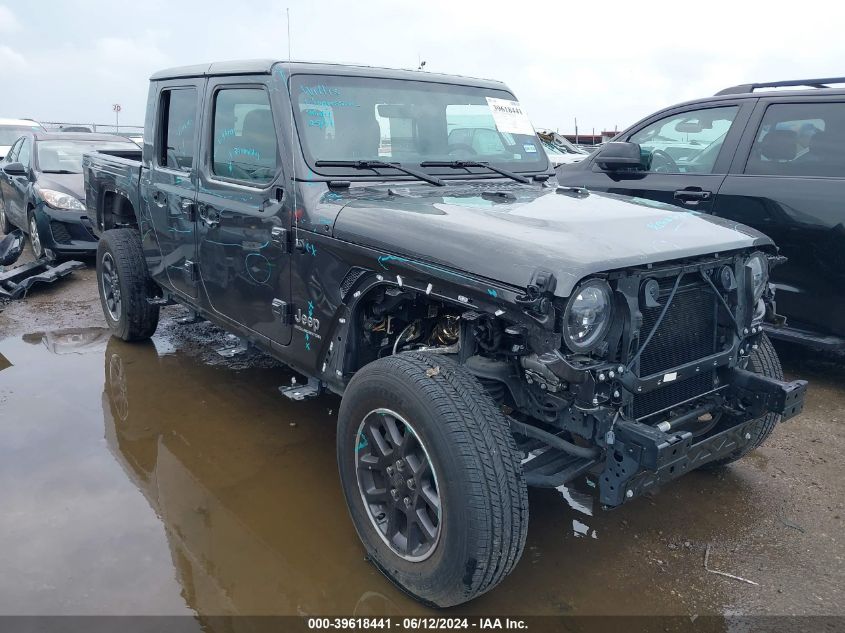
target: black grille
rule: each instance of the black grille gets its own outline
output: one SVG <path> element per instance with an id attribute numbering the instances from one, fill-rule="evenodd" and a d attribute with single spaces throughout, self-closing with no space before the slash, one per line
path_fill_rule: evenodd
<path id="1" fill-rule="evenodd" d="M 634 396 L 632 414 L 635 419 L 639 419 L 666 409 L 695 398 L 714 389 L 714 373 L 712 370 L 694 376 L 690 378 L 667 384 L 653 391 Z"/>
<path id="2" fill-rule="evenodd" d="M 679 288 L 659 328 L 640 356 L 639 376 L 643 377 L 658 373 L 715 353 L 717 299 L 709 286 L 696 284 Z M 639 340 L 644 341 L 653 328 L 668 298 L 668 294 L 661 297 L 661 305 L 655 308 L 642 307 L 643 321 Z"/>
<path id="3" fill-rule="evenodd" d="M 709 286 L 703 282 L 684 283 L 684 279 L 657 330 L 640 356 L 639 375 L 643 377 L 668 371 L 679 366 L 708 356 L 716 352 L 716 338 L 718 299 Z M 687 379 L 668 383 L 653 391 L 635 395 L 632 408 L 633 417 L 639 419 L 695 398 L 714 389 L 714 371 L 707 371 Z M 640 333 L 640 340 L 644 341 L 654 327 L 675 282 L 675 278 L 661 279 L 660 306 L 653 308 L 641 307 L 643 322 Z"/>
<path id="4" fill-rule="evenodd" d="M 61 244 L 70 244 L 72 238 L 65 224 L 57 221 L 51 221 L 50 224 L 51 233 L 55 242 Z"/>

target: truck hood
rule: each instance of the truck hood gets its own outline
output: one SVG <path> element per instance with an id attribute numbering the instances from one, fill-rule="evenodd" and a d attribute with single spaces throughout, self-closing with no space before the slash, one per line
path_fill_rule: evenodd
<path id="1" fill-rule="evenodd" d="M 773 244 L 767 236 L 745 225 L 645 199 L 551 187 L 490 185 L 482 189 L 478 185 L 434 189 L 426 186 L 389 189 L 379 194 L 370 186 L 366 196 L 351 190 L 334 223 L 334 237 L 417 261 L 439 265 L 514 286 L 525 287 L 536 269 L 543 268 L 555 273 L 558 282 L 555 295 L 567 297 L 579 281 L 592 274 L 646 264 Z"/>

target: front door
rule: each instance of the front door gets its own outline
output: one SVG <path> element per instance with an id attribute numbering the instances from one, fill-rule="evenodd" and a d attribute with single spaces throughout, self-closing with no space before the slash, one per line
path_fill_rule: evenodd
<path id="1" fill-rule="evenodd" d="M 31 137 L 24 137 L 18 150 L 15 161 L 21 163 L 28 172 L 23 175 L 15 175 L 7 176 L 8 181 L 4 196 L 7 216 L 17 227 L 25 227 L 29 232 L 25 201 L 30 182 L 31 174 L 30 168 L 32 163 L 33 142 Z"/>
<path id="2" fill-rule="evenodd" d="M 290 309 L 289 233 L 291 212 L 283 185 L 282 164 L 276 123 L 280 113 L 274 112 L 265 78 L 234 77 L 210 80 L 206 90 L 206 106 L 199 194 L 197 200 L 200 273 L 203 287 L 212 309 L 222 316 L 279 344 L 287 345 L 291 338 L 291 326 L 286 316 Z"/>
<path id="3" fill-rule="evenodd" d="M 181 80 L 163 83 L 158 96 L 155 146 L 155 155 L 149 170 L 144 170 L 141 186 L 141 193 L 161 254 L 161 261 L 153 266 L 152 275 L 180 293 L 193 298 L 198 295 L 198 269 L 196 259 L 196 235 L 197 149 L 199 141 L 199 118 L 201 110 L 202 88 L 205 80 Z"/>
<path id="4" fill-rule="evenodd" d="M 7 202 L 12 190 L 12 176 L 0 170 L 0 207 L 9 221 L 15 224 L 13 217 L 9 215 L 8 210 L 9 206 Z M 22 140 L 18 139 L 12 145 L 4 161 L 0 162 L 4 166 L 11 163 L 16 162 L 17 151 L 21 144 Z"/>
<path id="5" fill-rule="evenodd" d="M 673 112 L 646 123 L 620 140 L 636 143 L 641 147 L 645 166 L 643 170 L 606 171 L 599 167 L 596 157 L 591 157 L 592 163 L 591 172 L 577 172 L 585 177 L 585 182 L 571 183 L 585 186 L 589 189 L 651 199 L 679 206 L 692 211 L 706 212 L 710 210 L 715 196 L 723 180 L 751 106 L 744 107 L 737 104 L 720 104 L 714 107 L 690 109 Z"/>

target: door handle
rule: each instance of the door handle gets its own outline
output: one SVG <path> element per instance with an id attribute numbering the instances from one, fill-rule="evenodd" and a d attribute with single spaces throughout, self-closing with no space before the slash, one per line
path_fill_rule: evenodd
<path id="1" fill-rule="evenodd" d="M 157 191 L 153 194 L 152 198 L 155 204 L 160 207 L 164 207 L 167 203 L 167 199 L 165 194 L 161 191 Z"/>
<path id="2" fill-rule="evenodd" d="M 688 188 L 686 189 L 678 190 L 674 192 L 674 199 L 679 200 L 685 203 L 690 203 L 695 204 L 701 201 L 705 201 L 710 199 L 712 195 L 712 192 L 702 190 L 698 188 Z"/>

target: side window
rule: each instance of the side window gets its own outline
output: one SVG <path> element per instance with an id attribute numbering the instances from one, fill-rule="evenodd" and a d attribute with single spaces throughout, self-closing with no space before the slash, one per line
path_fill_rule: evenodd
<path id="1" fill-rule="evenodd" d="M 181 88 L 162 91 L 161 98 L 158 164 L 164 167 L 185 171 L 192 170 L 195 148 L 195 134 L 197 99 L 197 91 L 193 88 Z"/>
<path id="2" fill-rule="evenodd" d="M 745 169 L 745 174 L 796 176 L 845 177 L 845 103 L 798 103 L 794 104 L 776 104 L 768 106 L 756 136 Z"/>
<path id="3" fill-rule="evenodd" d="M 631 135 L 627 140 L 640 145 L 648 171 L 666 173 L 693 173 L 708 174 L 712 172 L 723 143 L 732 125 L 738 111 L 738 106 L 728 106 L 691 111 L 672 115 L 653 123 Z"/>
<path id="4" fill-rule="evenodd" d="M 17 158 L 17 162 L 20 162 L 23 166 L 29 168 L 31 161 L 31 154 L 32 144 L 30 138 L 24 138 L 18 152 Z"/>
<path id="5" fill-rule="evenodd" d="M 248 184 L 263 185 L 269 184 L 275 177 L 277 166 L 278 143 L 268 95 L 264 89 L 239 88 L 226 88 L 216 92 L 214 98 L 212 141 L 212 171 L 215 175 L 244 182 Z"/>

